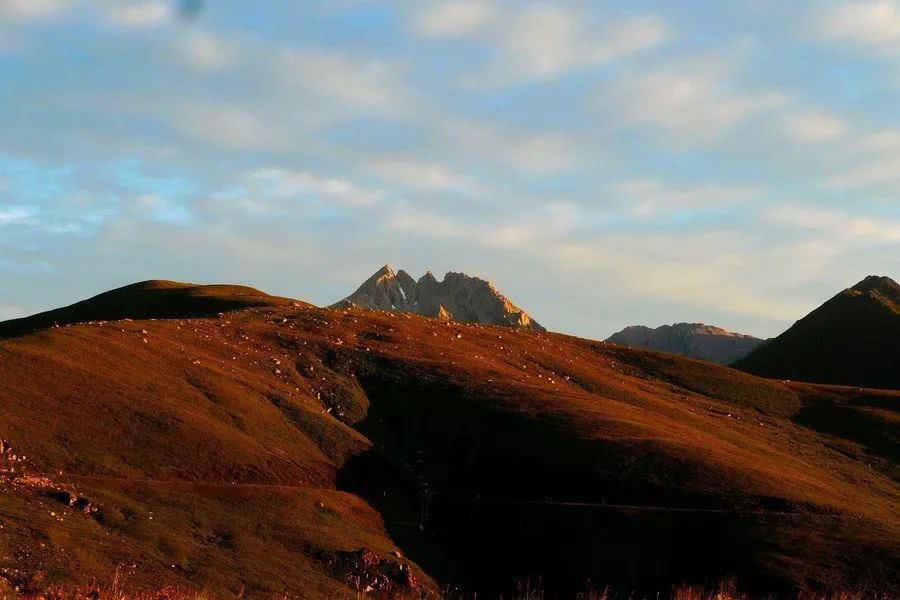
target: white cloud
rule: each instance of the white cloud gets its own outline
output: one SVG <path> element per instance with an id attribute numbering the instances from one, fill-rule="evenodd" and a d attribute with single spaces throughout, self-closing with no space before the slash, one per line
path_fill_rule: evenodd
<path id="1" fill-rule="evenodd" d="M 552 173 L 564 171 L 576 165 L 579 161 L 577 144 L 566 135 L 551 133 L 544 133 L 540 134 L 522 134 L 521 139 L 507 147 L 508 157 L 505 159 L 525 170 L 531 170 L 543 173 Z"/>
<path id="2" fill-rule="evenodd" d="M 833 140 L 843 135 L 848 129 L 848 125 L 845 120 L 838 116 L 830 113 L 817 111 L 789 115 L 785 120 L 785 130 L 789 138 L 795 141 L 803 143 L 818 143 Z"/>
<path id="3" fill-rule="evenodd" d="M 739 61 L 726 55 L 692 57 L 673 61 L 653 70 L 627 73 L 601 87 L 595 97 L 595 105 L 602 110 L 612 110 L 613 116 L 624 119 L 627 123 L 657 127 L 677 137 L 680 142 L 706 142 L 718 139 L 750 117 L 782 106 L 786 100 L 785 94 L 777 90 L 737 90 Z"/>
<path id="4" fill-rule="evenodd" d="M 813 27 L 817 34 L 823 37 L 875 49 L 893 49 L 900 48 L 900 4 L 895 0 L 856 0 L 835 3 L 814 14 Z"/>
<path id="5" fill-rule="evenodd" d="M 387 225 L 393 230 L 413 233 L 422 237 L 448 239 L 472 243 L 491 248 L 524 249 L 533 246 L 536 242 L 545 243 L 549 240 L 560 238 L 574 229 L 582 219 L 582 211 L 577 205 L 563 202 L 545 204 L 532 211 L 524 211 L 510 216 L 501 223 L 464 223 L 449 216 L 412 207 L 406 207 L 395 212 L 388 220 Z"/>
<path id="6" fill-rule="evenodd" d="M 547 204 L 541 207 L 537 211 L 514 218 L 512 223 L 502 223 L 495 226 L 484 226 L 476 234 L 478 241 L 489 247 L 520 248 L 539 242 L 544 243 L 548 240 L 563 237 L 577 226 L 582 216 L 582 210 L 575 204 L 562 202 Z"/>
<path id="7" fill-rule="evenodd" d="M 477 191 L 479 187 L 474 181 L 442 164 L 408 159 L 381 159 L 373 161 L 368 168 L 383 178 L 400 184 L 412 189 L 424 191 L 457 191 L 473 193 Z"/>
<path id="8" fill-rule="evenodd" d="M 644 217 L 695 209 L 708 208 L 722 208 L 757 198 L 761 193 L 760 189 L 748 186 L 736 186 L 705 184 L 695 184 L 675 185 L 655 179 L 640 179 L 623 182 L 613 187 L 613 194 L 623 199 L 633 214 Z"/>
<path id="9" fill-rule="evenodd" d="M 868 160 L 861 162 L 839 174 L 831 177 L 826 181 L 828 185 L 835 188 L 850 188 L 892 183 L 900 181 L 900 154 L 889 155 L 874 157 Z"/>
<path id="10" fill-rule="evenodd" d="M 424 2 L 413 15 L 413 29 L 417 34 L 425 37 L 442 38 L 451 38 L 467 35 L 479 30 L 496 16 L 496 10 L 492 2 L 485 0 L 441 0 L 430 2 Z"/>
<path id="11" fill-rule="evenodd" d="M 841 145 L 840 150 L 842 161 L 840 165 L 830 170 L 831 176 L 825 181 L 830 187 L 839 189 L 885 185 L 895 186 L 900 180 L 900 130 L 887 128 L 876 132 L 859 136 Z"/>
<path id="12" fill-rule="evenodd" d="M 241 106 L 206 104 L 199 103 L 186 107 L 175 107 L 172 117 L 174 124 L 182 131 L 201 141 L 226 149 L 274 149 L 282 146 L 285 142 L 282 130 L 273 124 L 260 112 L 253 112 Z"/>
<path id="13" fill-rule="evenodd" d="M 859 143 L 860 149 L 866 151 L 891 151 L 900 150 L 900 130 L 893 129 L 887 129 L 862 137 Z"/>
<path id="14" fill-rule="evenodd" d="M 50 17 L 65 11 L 71 7 L 73 0 L 0 0 L 0 20 L 5 18 L 14 19 L 34 19 Z"/>
<path id="15" fill-rule="evenodd" d="M 141 194 L 131 199 L 131 203 L 127 208 L 135 217 L 162 223 L 185 225 L 192 222 L 192 215 L 186 206 L 181 203 L 173 201 L 158 194 Z"/>
<path id="16" fill-rule="evenodd" d="M 7 225 L 26 224 L 31 222 L 35 213 L 33 210 L 26 207 L 14 206 L 8 206 L 4 207 L 0 207 L 0 226 Z"/>
<path id="17" fill-rule="evenodd" d="M 288 93 L 299 93 L 320 98 L 330 104 L 334 109 L 367 111 L 379 114 L 406 115 L 414 103 L 413 95 L 403 78 L 403 66 L 397 63 L 373 58 L 356 58 L 314 49 L 302 49 L 296 48 L 283 52 L 275 62 L 274 69 L 275 81 Z"/>
<path id="18" fill-rule="evenodd" d="M 818 282 L 828 276 L 847 248 L 847 244 L 836 244 L 831 240 L 761 240 L 755 234 L 735 229 L 714 230 L 696 233 L 624 232 L 609 230 L 594 236 L 586 222 L 596 222 L 596 215 L 587 214 L 578 206 L 563 202 L 549 204 L 490 223 L 462 221 L 451 215 L 413 208 L 396 212 L 387 220 L 390 229 L 424 238 L 443 239 L 458 246 L 510 250 L 537 270 L 551 269 L 549 278 L 558 281 L 583 282 L 585 277 L 615 284 L 615 299 L 622 302 L 643 302 L 669 306 L 683 314 L 701 315 L 713 312 L 756 320 L 778 328 L 776 321 L 788 323 L 811 309 L 810 299 L 793 287 L 798 283 Z M 782 285 L 771 278 L 773 264 L 790 266 L 791 281 Z M 745 198 L 745 191 L 735 190 L 737 198 Z M 866 228 L 857 225 L 857 233 L 862 234 Z"/>
<path id="19" fill-rule="evenodd" d="M 449 217 L 429 211 L 411 208 L 406 208 L 395 213 L 387 220 L 387 225 L 391 230 L 414 233 L 421 236 L 445 239 L 465 238 L 468 227 L 458 223 Z"/>
<path id="20" fill-rule="evenodd" d="M 807 266 L 800 257 L 784 256 L 783 248 L 777 247 L 748 251 L 753 242 L 738 231 L 722 230 L 692 235 L 683 233 L 644 235 L 614 233 L 597 239 L 580 242 L 564 241 L 544 249 L 546 258 L 577 277 L 589 272 L 593 278 L 615 282 L 617 298 L 671 304 L 685 311 L 707 313 L 713 310 L 752 318 L 793 320 L 808 310 L 809 306 L 773 292 L 771 280 L 771 264 L 784 264 L 786 257 L 796 261 L 797 273 Z"/>
<path id="21" fill-rule="evenodd" d="M 181 46 L 181 53 L 190 66 L 198 69 L 213 70 L 221 69 L 228 66 L 235 60 L 235 49 L 224 40 L 217 36 L 204 32 L 195 31 L 187 35 Z"/>
<path id="22" fill-rule="evenodd" d="M 583 159 L 582 149 L 578 141 L 569 135 L 550 131 L 535 132 L 501 127 L 491 123 L 444 116 L 436 122 L 438 134 L 443 146 L 457 149 L 465 157 L 479 156 L 481 160 L 496 161 L 520 171 L 531 173 L 552 174 L 562 173 L 579 165 Z"/>
<path id="23" fill-rule="evenodd" d="M 320 176 L 309 172 L 276 168 L 264 168 L 249 173 L 246 178 L 251 187 L 251 191 L 259 190 L 268 196 L 277 199 L 288 199 L 306 197 L 321 199 L 347 206 L 360 207 L 370 206 L 380 201 L 384 194 L 378 190 L 364 189 L 347 180 Z"/>
<path id="24" fill-rule="evenodd" d="M 170 21 L 173 16 L 172 6 L 168 2 L 158 1 L 145 1 L 147 2 L 119 4 L 107 7 L 105 12 L 108 20 L 118 26 L 135 28 L 154 27 Z"/>
<path id="25" fill-rule="evenodd" d="M 643 15 L 609 19 L 601 24 L 584 12 L 548 3 L 536 3 L 498 19 L 493 28 L 489 28 L 483 40 L 496 46 L 496 55 L 483 72 L 472 74 L 465 80 L 472 85 L 500 85 L 522 81 L 551 79 L 566 72 L 598 66 L 632 54 L 658 46 L 667 39 L 669 29 L 668 24 L 658 15 Z"/>
<path id="26" fill-rule="evenodd" d="M 900 243 L 900 222 L 887 219 L 855 215 L 845 211 L 798 205 L 783 205 L 773 207 L 766 212 L 766 216 L 774 222 L 798 228 L 824 232 L 834 239 L 853 240 L 874 243 Z"/>

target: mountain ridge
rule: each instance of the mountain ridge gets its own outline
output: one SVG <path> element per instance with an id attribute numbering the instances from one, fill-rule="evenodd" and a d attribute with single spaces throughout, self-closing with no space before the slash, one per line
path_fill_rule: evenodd
<path id="1" fill-rule="evenodd" d="M 504 295 L 489 281 L 463 273 L 450 271 L 439 281 L 430 270 L 416 280 L 404 270 L 395 271 L 391 266 L 386 264 L 372 275 L 354 292 L 342 300 L 333 304 L 331 308 L 354 306 L 367 309 L 403 312 L 447 320 L 522 328 L 545 331 L 541 325 Z"/>
<path id="2" fill-rule="evenodd" d="M 607 338 L 605 341 L 631 347 L 672 353 L 722 364 L 728 364 L 746 355 L 761 344 L 763 340 L 750 335 L 732 332 L 719 327 L 698 323 L 689 323 L 683 322 L 652 328 L 640 325 L 629 326 Z"/>

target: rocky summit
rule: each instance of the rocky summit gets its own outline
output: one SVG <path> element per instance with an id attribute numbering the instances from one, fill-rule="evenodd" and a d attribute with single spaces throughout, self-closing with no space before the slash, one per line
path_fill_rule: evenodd
<path id="1" fill-rule="evenodd" d="M 368 309 L 404 312 L 453 321 L 505 326 L 543 331 L 543 327 L 524 311 L 509 300 L 488 281 L 461 273 L 448 272 L 441 282 L 429 271 L 416 281 L 404 270 L 394 271 L 388 264 L 367 279 L 352 295 L 331 306 L 335 308 L 354 306 Z"/>
<path id="2" fill-rule="evenodd" d="M 721 328 L 700 323 L 678 323 L 673 325 L 666 325 L 654 329 L 643 326 L 634 326 L 628 327 L 610 337 L 606 341 L 630 347 L 673 353 L 722 364 L 729 364 L 744 357 L 758 347 L 764 340 L 748 335 L 736 333 Z"/>

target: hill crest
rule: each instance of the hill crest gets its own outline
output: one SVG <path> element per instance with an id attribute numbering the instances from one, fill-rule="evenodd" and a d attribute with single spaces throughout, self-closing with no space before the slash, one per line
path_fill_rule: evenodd
<path id="1" fill-rule="evenodd" d="M 92 321 L 105 320 L 202 317 L 253 307 L 300 305 L 299 301 L 273 296 L 248 286 L 221 284 L 202 285 L 165 280 L 146 280 L 111 290 L 67 306 L 16 319 L 0 322 L 0 339 L 17 336 L 48 328 Z"/>

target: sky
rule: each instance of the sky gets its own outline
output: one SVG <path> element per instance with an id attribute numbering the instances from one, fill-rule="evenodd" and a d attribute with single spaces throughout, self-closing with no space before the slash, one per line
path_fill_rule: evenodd
<path id="1" fill-rule="evenodd" d="M 0 320 L 59 306 L 135 281 L 152 279 L 245 284 L 324 306 L 345 296 L 385 263 L 412 273 L 460 271 L 484 277 L 550 329 L 600 339 L 627 325 L 702 322 L 764 337 L 775 336 L 828 298 L 870 274 L 900 276 L 900 0 L 720 0 L 715 2 L 551 0 L 330 0 L 295 2 L 268 0 L 0 0 Z"/>

